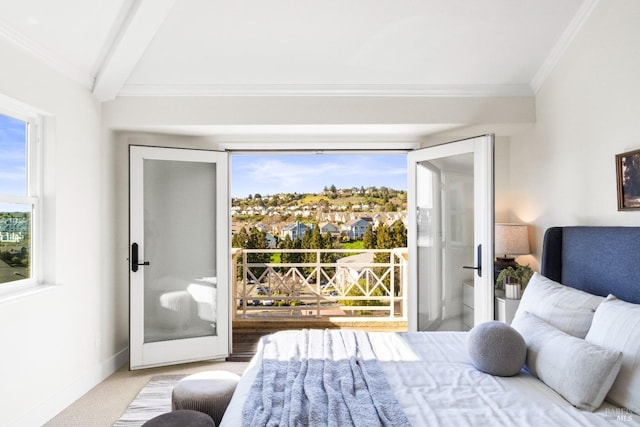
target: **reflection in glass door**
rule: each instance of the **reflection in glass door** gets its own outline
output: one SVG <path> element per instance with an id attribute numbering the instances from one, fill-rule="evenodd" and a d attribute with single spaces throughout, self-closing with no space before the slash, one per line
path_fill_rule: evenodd
<path id="1" fill-rule="evenodd" d="M 493 285 L 490 265 L 485 266 L 486 274 L 482 274 L 482 259 L 491 260 L 493 211 L 492 153 L 493 149 L 492 136 L 471 139 L 415 151 L 409 154 L 409 179 L 410 197 L 409 212 L 415 212 L 415 217 L 409 214 L 410 230 L 416 230 L 413 237 L 410 232 L 409 247 L 413 273 L 409 283 L 415 283 L 413 296 L 415 311 L 410 316 L 410 329 L 415 330 L 447 330 L 452 331 L 467 330 L 480 320 L 490 320 L 492 311 Z"/>
<path id="2" fill-rule="evenodd" d="M 203 336 L 216 335 L 216 311 L 217 287 L 215 247 L 216 237 L 215 223 L 216 207 L 215 193 L 207 185 L 215 186 L 216 164 L 212 163 L 144 159 L 144 166 L 144 235 L 145 259 L 151 264 L 145 268 L 144 285 L 144 343 Z"/>

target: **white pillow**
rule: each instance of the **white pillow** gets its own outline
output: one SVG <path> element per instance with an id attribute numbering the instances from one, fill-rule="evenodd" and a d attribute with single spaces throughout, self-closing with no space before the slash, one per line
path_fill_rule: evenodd
<path id="1" fill-rule="evenodd" d="M 613 295 L 609 295 L 596 311 L 591 328 L 586 336 L 585 340 L 609 349 L 622 352 L 622 366 L 619 374 L 607 396 L 607 400 L 640 414 L 640 305 L 630 303 L 616 299 Z"/>
<path id="2" fill-rule="evenodd" d="M 580 338 L 584 338 L 589 330 L 595 310 L 604 298 L 557 283 L 535 272 L 526 287 L 515 315 L 514 320 L 525 311 L 531 313 L 558 329 L 570 335 Z"/>
<path id="3" fill-rule="evenodd" d="M 577 408 L 592 411 L 600 407 L 618 374 L 622 363 L 622 354 L 618 351 L 612 351 L 560 331 L 532 314 L 525 312 L 513 321 L 512 325 L 524 338 L 527 345 L 526 365 L 530 372 L 559 394 Z"/>

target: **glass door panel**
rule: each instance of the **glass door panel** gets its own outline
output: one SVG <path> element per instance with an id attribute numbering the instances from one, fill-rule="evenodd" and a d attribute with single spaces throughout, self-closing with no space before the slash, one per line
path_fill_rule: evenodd
<path id="1" fill-rule="evenodd" d="M 145 259 L 151 265 L 145 266 L 144 289 L 145 300 L 144 309 L 144 343 L 212 335 L 217 335 L 216 301 L 217 297 L 216 252 L 216 230 L 215 226 L 216 208 L 215 186 L 216 174 L 216 164 L 212 163 L 144 159 L 145 190 L 144 195 L 144 235 Z"/>

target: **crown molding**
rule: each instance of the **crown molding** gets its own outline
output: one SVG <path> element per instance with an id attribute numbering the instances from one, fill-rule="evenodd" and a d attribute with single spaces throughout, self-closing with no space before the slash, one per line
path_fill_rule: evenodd
<path id="1" fill-rule="evenodd" d="M 545 60 L 540 68 L 531 81 L 530 85 L 533 93 L 537 94 L 560 60 L 566 50 L 570 45 L 599 2 L 599 0 L 586 0 L 576 14 L 565 30 L 552 50 Z"/>
<path id="2" fill-rule="evenodd" d="M 84 72 L 79 68 L 58 56 L 16 31 L 0 19 L 0 37 L 17 47 L 43 62 L 55 70 L 74 81 L 89 89 L 93 86 L 94 79 L 91 75 Z"/>
<path id="3" fill-rule="evenodd" d="M 225 85 L 207 84 L 147 85 L 127 84 L 118 93 L 118 97 L 203 96 L 360 96 L 385 97 L 530 97 L 534 95 L 529 85 L 423 85 L 382 84 L 362 85 L 355 84 L 333 85 L 309 84 L 292 85 L 282 84 Z"/>

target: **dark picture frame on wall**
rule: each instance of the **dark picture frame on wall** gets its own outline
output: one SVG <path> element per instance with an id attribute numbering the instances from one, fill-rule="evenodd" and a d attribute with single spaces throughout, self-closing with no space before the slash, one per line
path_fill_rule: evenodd
<path id="1" fill-rule="evenodd" d="M 616 159 L 618 206 L 618 211 L 627 210 L 640 210 L 640 150 L 636 150 L 616 155 Z"/>

